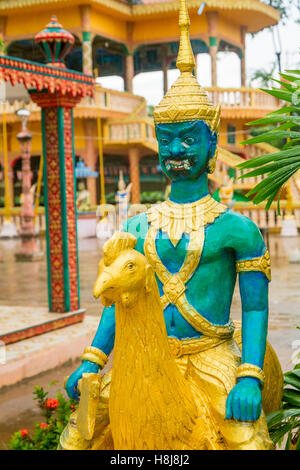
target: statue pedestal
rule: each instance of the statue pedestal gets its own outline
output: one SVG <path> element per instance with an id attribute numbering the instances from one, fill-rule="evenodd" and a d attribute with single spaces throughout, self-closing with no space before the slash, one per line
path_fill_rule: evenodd
<path id="1" fill-rule="evenodd" d="M 298 230 L 296 220 L 294 216 L 289 216 L 285 217 L 282 224 L 281 235 L 283 237 L 297 237 L 298 235 Z"/>
<path id="2" fill-rule="evenodd" d="M 15 224 L 11 222 L 5 221 L 2 226 L 0 233 L 0 238 L 11 238 L 18 237 L 18 232 L 17 232 Z"/>
<path id="3" fill-rule="evenodd" d="M 44 254 L 43 252 L 39 251 L 37 246 L 36 245 L 34 240 L 29 240 L 31 241 L 25 242 L 23 241 L 21 249 L 17 252 L 15 253 L 15 257 L 16 261 L 35 261 L 40 260 L 43 258 Z"/>
<path id="4" fill-rule="evenodd" d="M 94 212 L 80 212 L 82 213 L 78 213 L 77 222 L 77 230 L 78 238 L 81 239 L 88 238 L 92 238 L 96 237 L 96 228 L 97 224 L 96 213 Z"/>

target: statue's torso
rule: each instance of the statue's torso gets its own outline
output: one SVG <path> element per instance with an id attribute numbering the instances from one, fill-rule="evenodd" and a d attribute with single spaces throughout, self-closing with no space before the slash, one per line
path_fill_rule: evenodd
<path id="1" fill-rule="evenodd" d="M 216 218 L 213 223 L 207 224 L 204 229 L 204 240 L 202 251 L 192 276 L 185 284 L 186 289 L 185 293 L 187 301 L 199 313 L 211 323 L 218 325 L 224 325 L 228 323 L 230 316 L 230 308 L 236 280 L 236 260 L 251 257 L 260 256 L 264 248 L 264 244 L 258 229 L 250 220 L 230 211 L 225 211 Z M 172 274 L 178 273 L 185 260 L 189 244 L 189 235 L 184 234 L 176 246 L 172 244 L 167 234 L 159 230 L 155 242 L 156 252 L 164 267 Z M 170 304 L 165 307 L 164 314 L 168 335 L 180 338 L 202 336 L 199 332 L 183 317 L 174 304 Z M 137 237 L 138 241 L 136 249 L 147 256 L 145 248 L 145 241 L 150 227 L 146 212 L 128 220 L 127 230 Z M 164 293 L 162 281 L 157 279 L 161 297 Z"/>

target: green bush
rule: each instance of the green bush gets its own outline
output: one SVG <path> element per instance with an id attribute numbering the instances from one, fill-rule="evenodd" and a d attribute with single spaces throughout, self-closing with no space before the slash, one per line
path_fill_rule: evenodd
<path id="1" fill-rule="evenodd" d="M 42 414 L 44 417 L 44 421 L 36 424 L 33 432 L 31 433 L 26 429 L 21 429 L 14 433 L 9 443 L 9 448 L 12 450 L 56 450 L 59 442 L 59 437 L 69 420 L 70 415 L 76 408 L 77 403 L 73 400 L 65 399 L 61 392 L 57 393 L 55 398 L 48 398 L 48 393 L 43 388 L 36 385 L 33 394 L 38 406 L 42 410 Z M 51 385 L 55 383 L 56 382 L 52 382 Z"/>
<path id="2" fill-rule="evenodd" d="M 141 195 L 141 203 L 156 203 L 161 202 L 165 200 L 165 196 L 163 192 L 161 191 L 151 191 L 147 192 L 142 192 Z"/>
<path id="3" fill-rule="evenodd" d="M 282 402 L 280 410 L 272 413 L 267 416 L 267 419 L 270 436 L 275 444 L 281 444 L 285 436 L 286 440 L 285 450 L 300 450 L 300 364 L 297 364 L 293 370 L 284 374 L 284 380 L 285 386 L 284 388 Z"/>

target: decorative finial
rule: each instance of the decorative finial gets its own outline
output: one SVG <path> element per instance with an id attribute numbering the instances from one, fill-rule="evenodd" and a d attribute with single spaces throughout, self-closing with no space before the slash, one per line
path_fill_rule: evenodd
<path id="1" fill-rule="evenodd" d="M 46 25 L 45 29 L 38 33 L 35 37 L 35 42 L 40 44 L 45 55 L 47 61 L 47 65 L 51 65 L 57 67 L 66 67 L 64 63 L 64 59 L 65 57 L 71 49 L 75 41 L 75 37 L 70 33 L 64 29 L 57 19 L 55 15 L 53 15 L 50 22 Z"/>
<path id="2" fill-rule="evenodd" d="M 180 0 L 179 29 L 180 27 L 180 44 L 178 56 L 176 64 L 181 73 L 186 72 L 192 72 L 195 66 L 195 62 L 190 40 L 189 36 L 190 20 L 186 0 Z"/>

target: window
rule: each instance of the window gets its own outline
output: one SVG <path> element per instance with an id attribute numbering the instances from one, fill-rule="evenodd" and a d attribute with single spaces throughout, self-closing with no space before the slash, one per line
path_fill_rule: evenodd
<path id="1" fill-rule="evenodd" d="M 235 145 L 236 143 L 236 127 L 232 125 L 228 124 L 227 127 L 227 143 L 231 145 Z"/>

